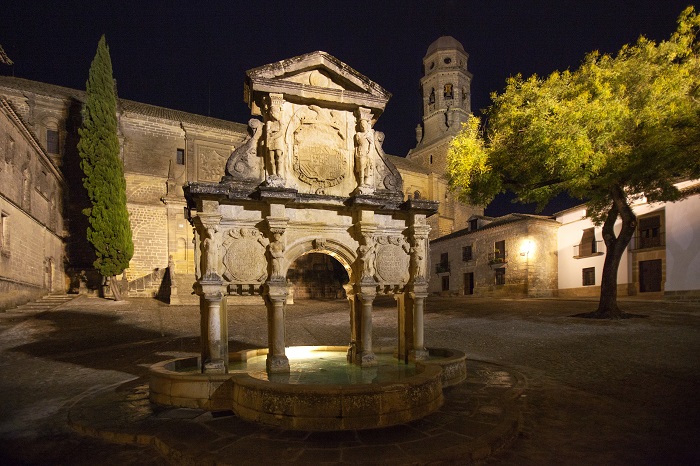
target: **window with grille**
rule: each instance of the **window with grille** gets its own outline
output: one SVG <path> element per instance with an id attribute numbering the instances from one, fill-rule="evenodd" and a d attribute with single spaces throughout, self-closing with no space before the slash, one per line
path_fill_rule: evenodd
<path id="1" fill-rule="evenodd" d="M 595 267 L 591 267 L 587 268 L 583 268 L 582 271 L 582 282 L 583 286 L 590 286 L 595 285 Z"/>
<path id="2" fill-rule="evenodd" d="M 46 149 L 49 154 L 59 154 L 59 134 L 57 130 L 47 129 L 46 134 Z"/>
<path id="3" fill-rule="evenodd" d="M 462 257 L 463 261 L 469 261 L 473 259 L 473 254 L 472 245 L 467 245 L 469 246 L 464 246 L 462 249 Z"/>
<path id="4" fill-rule="evenodd" d="M 495 270 L 494 281 L 495 285 L 499 286 L 501 285 L 505 285 L 505 275 L 506 269 L 504 268 L 500 268 Z"/>

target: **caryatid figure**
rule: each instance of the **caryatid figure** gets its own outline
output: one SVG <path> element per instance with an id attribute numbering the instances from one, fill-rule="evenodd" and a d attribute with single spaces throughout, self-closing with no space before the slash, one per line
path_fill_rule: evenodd
<path id="1" fill-rule="evenodd" d="M 282 105 L 283 101 L 281 96 L 271 95 L 268 110 L 268 119 L 265 124 L 266 131 L 268 176 L 285 179 L 285 153 L 286 149 L 285 136 L 285 132 L 282 123 Z"/>
<path id="2" fill-rule="evenodd" d="M 358 184 L 362 186 L 371 186 L 373 182 L 373 162 L 375 146 L 375 139 L 374 131 L 371 127 L 371 116 L 369 112 L 364 109 L 360 109 L 359 114 L 359 130 L 355 135 L 354 139 L 355 145 L 355 163 L 357 171 L 358 180 Z"/>
<path id="3" fill-rule="evenodd" d="M 284 256 L 285 248 L 284 242 L 282 239 L 282 232 L 274 231 L 273 234 L 273 240 L 269 244 L 269 250 L 271 258 L 272 270 L 271 272 L 272 278 L 283 278 L 282 271 L 282 260 Z"/>

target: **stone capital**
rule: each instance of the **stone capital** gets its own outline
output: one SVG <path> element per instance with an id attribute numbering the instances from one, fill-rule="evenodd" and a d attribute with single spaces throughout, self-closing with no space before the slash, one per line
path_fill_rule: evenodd
<path id="1" fill-rule="evenodd" d="M 289 222 L 289 218 L 283 217 L 266 217 L 265 221 L 271 233 L 278 233 L 283 234 L 285 231 Z"/>
<path id="2" fill-rule="evenodd" d="M 225 289 L 223 282 L 219 276 L 214 274 L 215 275 L 209 275 L 204 277 L 196 283 L 194 287 L 196 294 L 203 297 L 208 301 L 222 301 Z"/>
<path id="3" fill-rule="evenodd" d="M 272 302 L 279 301 L 284 302 L 288 294 L 288 289 L 286 281 L 283 279 L 270 279 L 265 285 L 265 293 L 269 298 Z"/>

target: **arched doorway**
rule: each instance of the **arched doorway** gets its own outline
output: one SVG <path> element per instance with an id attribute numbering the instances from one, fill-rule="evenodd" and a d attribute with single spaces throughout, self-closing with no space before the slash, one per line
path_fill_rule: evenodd
<path id="1" fill-rule="evenodd" d="M 327 254 L 313 252 L 302 255 L 291 264 L 287 272 L 287 280 L 291 287 L 294 299 L 309 299 L 318 300 L 341 299 L 347 298 L 343 285 L 349 282 L 349 275 L 345 268 L 338 260 Z"/>

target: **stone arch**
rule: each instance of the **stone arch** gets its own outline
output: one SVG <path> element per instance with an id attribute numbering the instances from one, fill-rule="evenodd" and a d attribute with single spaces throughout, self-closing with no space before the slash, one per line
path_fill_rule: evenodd
<path id="1" fill-rule="evenodd" d="M 334 239 L 316 238 L 307 237 L 298 240 L 286 247 L 284 258 L 285 265 L 284 274 L 286 275 L 291 264 L 292 264 L 300 257 L 311 252 L 326 254 L 338 260 L 345 269 L 352 284 L 356 279 L 352 266 L 357 258 L 357 252 L 349 248 L 344 244 Z"/>

